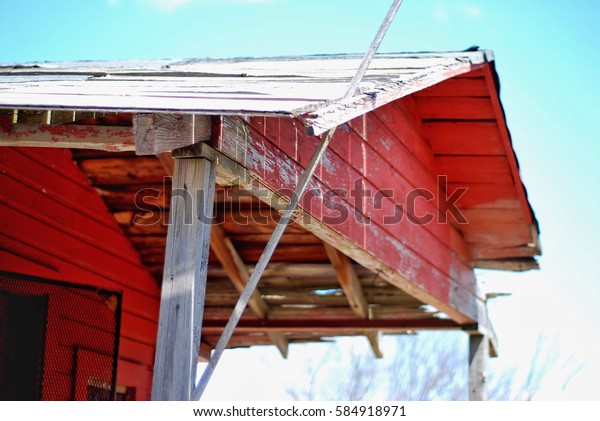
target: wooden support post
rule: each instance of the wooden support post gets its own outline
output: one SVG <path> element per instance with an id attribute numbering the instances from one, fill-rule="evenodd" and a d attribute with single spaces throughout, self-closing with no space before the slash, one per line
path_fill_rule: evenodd
<path id="1" fill-rule="evenodd" d="M 171 202 L 170 223 L 168 231 L 164 270 L 152 392 L 152 400 L 190 400 L 192 391 L 195 385 L 197 360 L 200 346 L 200 336 L 206 283 L 215 183 L 215 171 L 212 162 L 204 158 L 195 159 L 177 159 L 175 165 Z"/>
<path id="2" fill-rule="evenodd" d="M 487 400 L 488 396 L 487 364 L 489 355 L 489 340 L 485 335 L 475 334 L 469 335 L 469 400 L 478 401 Z"/>
<path id="3" fill-rule="evenodd" d="M 242 292 L 250 276 L 248 269 L 235 249 L 235 248 L 221 227 L 217 225 L 213 225 L 211 231 L 211 248 L 225 270 L 228 276 L 238 291 Z M 268 304 L 263 300 L 259 290 L 257 288 L 253 293 L 248 305 L 253 312 L 259 317 L 263 319 L 267 318 L 270 310 Z M 266 332 L 270 339 L 279 350 L 283 357 L 287 359 L 289 343 L 283 332 Z M 164 152 L 156 154 L 168 176 L 173 176 L 174 164 L 174 159 L 170 153 Z"/>

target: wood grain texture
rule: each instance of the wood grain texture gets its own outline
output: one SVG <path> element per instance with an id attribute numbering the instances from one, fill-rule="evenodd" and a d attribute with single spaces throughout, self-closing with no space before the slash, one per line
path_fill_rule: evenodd
<path id="1" fill-rule="evenodd" d="M 488 396 L 488 385 L 489 381 L 488 372 L 489 340 L 485 335 L 474 334 L 469 336 L 469 400 L 474 401 L 480 401 L 487 400 Z"/>
<path id="2" fill-rule="evenodd" d="M 12 124 L 9 132 L 0 129 L 0 146 L 44 147 L 53 148 L 93 149 L 114 152 L 135 150 L 135 141 L 131 127 L 123 127 L 82 125 L 68 124 L 70 125 L 54 124 L 22 123 Z"/>
<path id="3" fill-rule="evenodd" d="M 133 131 L 136 139 L 135 148 L 137 155 L 153 155 L 172 150 L 178 148 L 188 146 L 198 142 L 210 140 L 211 121 L 209 116 L 204 115 L 198 116 L 191 114 L 137 114 L 133 120 Z"/>
<path id="4" fill-rule="evenodd" d="M 309 57 L 290 57 L 271 59 L 200 60 L 111 63 L 87 63 L 84 68 L 75 63 L 53 63 L 51 69 L 42 64 L 36 69 L 1 69 L 3 95 L 0 99 L 0 108 L 25 108 L 112 112 L 119 111 L 146 113 L 179 113 L 213 115 L 243 115 L 302 116 L 312 132 L 318 134 L 387 103 L 447 79 L 487 65 L 494 59 L 490 51 L 393 54 L 377 54 L 359 87 L 359 92 L 347 101 L 340 101 L 362 58 L 355 55 L 344 55 Z"/>
<path id="5" fill-rule="evenodd" d="M 369 329 L 393 331 L 416 330 L 420 329 L 445 330 L 461 329 L 459 325 L 448 319 L 424 319 L 420 320 L 410 319 L 382 319 L 368 320 L 353 318 L 338 318 L 324 319 L 307 319 L 303 320 L 293 319 L 265 320 L 241 320 L 238 325 L 239 332 L 244 332 L 261 331 L 261 330 L 281 332 L 319 332 L 323 333 L 334 332 L 359 334 Z M 213 319 L 204 321 L 204 331 L 213 333 L 221 331 L 224 327 L 226 320 Z"/>
<path id="6" fill-rule="evenodd" d="M 362 290 L 362 287 L 358 280 L 357 276 L 348 257 L 331 245 L 324 243 L 325 249 L 336 273 L 337 278 L 352 309 L 356 315 L 364 319 L 369 319 L 368 305 Z"/>
<path id="7" fill-rule="evenodd" d="M 196 375 L 196 362 L 199 354 L 201 324 L 204 304 L 212 213 L 214 196 L 215 172 L 213 164 L 208 160 L 200 158 L 177 160 L 173 180 L 173 192 L 171 207 L 171 221 L 167 241 L 161 299 L 161 303 L 152 392 L 152 400 L 189 400 L 195 383 Z"/>

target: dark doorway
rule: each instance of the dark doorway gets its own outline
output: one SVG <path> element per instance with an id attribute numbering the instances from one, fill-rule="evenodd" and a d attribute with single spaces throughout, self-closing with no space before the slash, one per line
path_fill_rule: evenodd
<path id="1" fill-rule="evenodd" d="M 48 301 L 48 295 L 35 296 L 17 295 L 0 290 L 0 400 L 40 400 L 42 395 L 44 351 Z"/>

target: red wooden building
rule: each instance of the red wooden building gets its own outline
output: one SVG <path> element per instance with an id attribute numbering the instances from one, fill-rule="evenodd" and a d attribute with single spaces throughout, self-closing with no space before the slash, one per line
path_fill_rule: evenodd
<path id="1" fill-rule="evenodd" d="M 285 357 L 290 343 L 312 342 L 343 335 L 365 335 L 379 357 L 378 335 L 426 329 L 461 329 L 471 335 L 471 397 L 484 397 L 482 382 L 486 353 L 496 354 L 496 340 L 473 269 L 527 270 L 538 267 L 534 257 L 540 254 L 537 223 L 527 199 L 499 97 L 499 83 L 491 51 L 447 53 L 385 54 L 376 56 L 357 93 L 348 100 L 340 100 L 361 58 L 347 55 L 237 60 L 48 63 L 0 68 L 0 392 L 5 399 L 53 399 L 150 398 L 154 364 L 186 365 L 187 375 L 196 374 L 193 365 L 169 346 L 180 345 L 179 333 L 157 335 L 162 290 L 164 308 L 182 313 L 194 358 L 208 358 L 230 314 L 323 132 L 339 126 L 301 200 L 293 223 L 286 229 L 228 345 L 234 347 L 274 344 Z M 177 301 L 180 285 L 188 285 L 202 314 Z M 191 392 L 186 384 L 183 392 L 161 397 L 178 399 Z M 155 383 L 186 383 L 161 377 Z"/>

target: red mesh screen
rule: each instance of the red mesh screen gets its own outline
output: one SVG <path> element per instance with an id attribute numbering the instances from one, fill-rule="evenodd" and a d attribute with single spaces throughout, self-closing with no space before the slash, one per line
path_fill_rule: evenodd
<path id="1" fill-rule="evenodd" d="M 121 293 L 97 288 L 0 272 L 0 400 L 114 400 L 120 323 Z"/>

